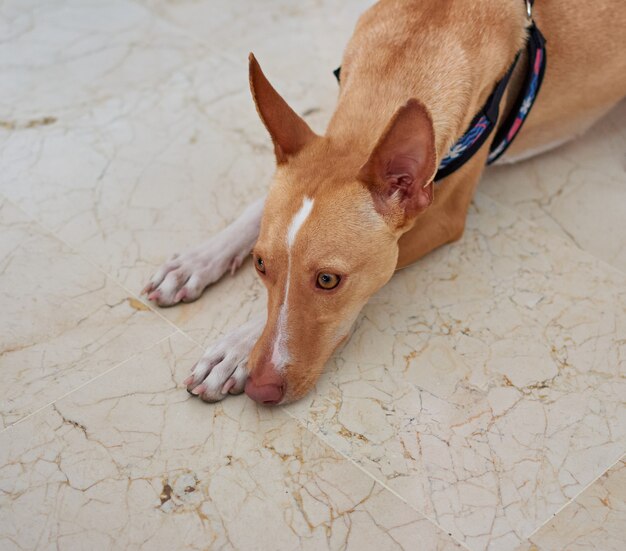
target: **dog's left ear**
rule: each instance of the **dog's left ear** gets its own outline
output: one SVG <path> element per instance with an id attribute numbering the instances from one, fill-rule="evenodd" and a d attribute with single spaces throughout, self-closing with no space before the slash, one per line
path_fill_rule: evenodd
<path id="1" fill-rule="evenodd" d="M 430 115 L 424 105 L 416 99 L 411 99 L 395 113 L 367 161 L 360 169 L 358 179 L 366 185 L 372 194 L 377 211 L 396 229 L 402 229 L 433 202 L 433 179 L 437 168 L 433 124 Z"/>
<path id="2" fill-rule="evenodd" d="M 277 163 L 284 163 L 292 156 L 296 154 L 317 137 L 307 124 L 286 102 L 268 81 L 254 55 L 249 53 L 249 82 L 254 101 L 261 119 L 269 133 L 273 141 Z"/>

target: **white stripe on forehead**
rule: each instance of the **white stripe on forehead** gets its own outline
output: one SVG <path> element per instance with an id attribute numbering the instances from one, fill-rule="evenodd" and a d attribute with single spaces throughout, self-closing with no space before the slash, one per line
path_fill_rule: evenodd
<path id="1" fill-rule="evenodd" d="M 289 361 L 289 355 L 287 347 L 287 339 L 288 335 L 287 328 L 288 298 L 290 283 L 291 259 L 291 249 L 299 231 L 311 212 L 313 207 L 313 200 L 305 196 L 301 207 L 294 216 L 288 228 L 286 241 L 288 249 L 288 257 L 287 274 L 284 297 L 280 309 L 278 317 L 275 338 L 273 345 L 271 361 L 275 368 L 278 372 L 282 371 Z"/>
<path id="2" fill-rule="evenodd" d="M 300 229 L 312 211 L 314 200 L 304 196 L 303 202 L 301 207 L 292 220 L 287 233 L 287 245 L 290 250 Z"/>

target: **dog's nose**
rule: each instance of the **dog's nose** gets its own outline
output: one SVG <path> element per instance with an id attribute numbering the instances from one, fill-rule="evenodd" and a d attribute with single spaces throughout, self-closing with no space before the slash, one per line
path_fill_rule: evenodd
<path id="1" fill-rule="evenodd" d="M 259 403 L 266 405 L 276 405 L 283 399 L 285 392 L 285 386 L 282 378 L 273 369 L 269 369 L 260 375 L 250 374 L 245 386 L 245 392 L 250 398 Z"/>

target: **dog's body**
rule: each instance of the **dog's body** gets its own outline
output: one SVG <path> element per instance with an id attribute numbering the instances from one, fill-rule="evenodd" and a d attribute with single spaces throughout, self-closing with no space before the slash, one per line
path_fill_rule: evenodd
<path id="1" fill-rule="evenodd" d="M 527 19 L 524 1 L 382 0 L 362 16 L 344 55 L 339 103 L 324 137 L 316 136 L 272 88 L 251 56 L 250 81 L 258 111 L 273 140 L 277 161 L 276 176 L 266 201 L 253 204 L 235 223 L 205 244 L 164 264 L 145 289 L 160 306 L 194 299 L 228 270 L 234 271 L 254 245 L 254 262 L 268 289 L 268 318 L 254 320 L 228 335 L 207 352 L 186 382 L 190 391 L 210 401 L 244 390 L 256 401 L 273 404 L 297 399 L 312 387 L 332 351 L 344 339 L 366 300 L 392 277 L 394 270 L 408 265 L 435 248 L 462 236 L 467 210 L 486 161 L 489 141 L 460 169 L 434 186 L 432 181 L 439 161 L 463 132 L 525 43 Z M 583 132 L 626 94 L 626 5 L 620 0 L 605 0 L 573 6 L 564 0 L 538 0 L 533 16 L 547 40 L 548 64 L 543 87 L 524 127 L 502 160 L 516 160 L 553 147 Z M 506 114 L 521 85 L 526 59 L 522 55 L 500 109 Z"/>

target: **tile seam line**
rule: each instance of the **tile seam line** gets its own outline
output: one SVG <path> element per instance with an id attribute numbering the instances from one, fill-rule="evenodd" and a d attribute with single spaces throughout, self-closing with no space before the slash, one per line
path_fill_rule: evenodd
<path id="1" fill-rule="evenodd" d="M 385 483 L 356 462 L 355 460 L 334 446 L 322 435 L 315 432 L 305 423 L 291 413 L 285 407 L 280 408 L 298 424 L 331 449 L 337 453 L 372 480 L 389 492 L 411 509 L 420 515 L 442 533 L 460 546 L 468 551 L 475 551 L 452 535 L 444 528 L 437 523 L 431 516 L 426 514 L 411 504 L 403 497 Z"/>
<path id="2" fill-rule="evenodd" d="M 556 511 L 530 534 L 526 537 L 525 541 L 529 541 L 535 535 L 544 527 L 557 517 L 562 511 L 577 500 L 580 496 L 618 464 L 621 461 L 626 458 L 626 448 L 620 454 L 617 459 L 610 464 L 604 471 L 583 487 L 579 492 Z"/>
<path id="3" fill-rule="evenodd" d="M 40 221 L 32 216 L 19 205 L 6 196 L 4 193 L 0 193 L 0 197 L 16 208 L 31 222 L 37 225 L 43 232 L 61 243 L 81 259 L 87 262 L 123 290 L 129 297 L 139 301 L 148 308 L 148 310 L 164 321 L 175 330 L 183 333 L 194 342 L 200 346 L 203 345 L 189 335 L 180 327 L 159 312 L 151 303 L 147 303 L 141 298 L 140 294 L 132 291 L 114 276 L 108 273 L 97 263 L 91 258 L 75 248 Z"/>
<path id="4" fill-rule="evenodd" d="M 178 334 L 186 337 L 188 336 L 178 330 L 163 337 L 146 348 L 142 350 L 137 351 L 127 358 L 117 363 L 108 369 L 76 387 L 63 394 L 32 412 L 26 415 L 15 422 L 5 427 L 0 431 L 0 435 L 5 433 L 9 434 L 12 429 L 28 419 L 38 414 L 44 410 L 55 404 L 59 401 L 78 391 L 115 370 L 139 356 L 149 351 Z"/>
<path id="5" fill-rule="evenodd" d="M 474 551 L 465 544 L 450 534 L 432 518 L 423 511 L 415 507 L 399 494 L 391 488 L 384 482 L 368 471 L 345 453 L 338 449 L 322 435 L 318 434 L 312 430 L 303 422 L 285 408 L 282 408 L 284 412 L 321 441 L 343 457 L 385 489 L 394 495 L 403 502 L 410 508 L 414 510 L 436 527 L 468 551 Z M 530 541 L 530 538 L 551 521 L 568 506 L 577 500 L 580 495 L 584 492 L 626 457 L 626 449 L 621 451 L 616 460 L 611 462 L 609 466 L 601 473 L 581 489 L 575 496 L 570 499 L 522 540 L 521 539 L 520 544 Z"/>

